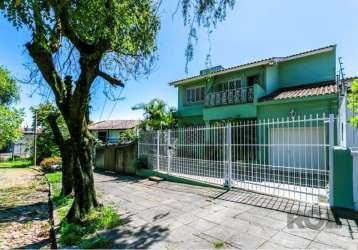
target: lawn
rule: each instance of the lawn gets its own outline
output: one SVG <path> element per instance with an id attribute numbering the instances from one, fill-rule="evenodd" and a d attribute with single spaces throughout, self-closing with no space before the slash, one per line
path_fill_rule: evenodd
<path id="1" fill-rule="evenodd" d="M 0 163 L 0 168 L 22 168 L 32 166 L 32 160 L 28 159 L 16 159 L 18 160 L 12 160 L 1 162 Z"/>

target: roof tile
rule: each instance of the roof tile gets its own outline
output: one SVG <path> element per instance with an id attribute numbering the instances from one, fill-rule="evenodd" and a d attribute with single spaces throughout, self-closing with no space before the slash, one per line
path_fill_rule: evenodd
<path id="1" fill-rule="evenodd" d="M 135 127 L 139 122 L 139 120 L 104 120 L 106 121 L 102 121 L 94 123 L 88 126 L 90 130 L 94 130 L 121 129 L 127 129 Z"/>
<path id="2" fill-rule="evenodd" d="M 338 89 L 338 88 L 334 81 L 328 81 L 330 82 L 325 82 L 308 85 L 304 86 L 304 85 L 287 88 L 285 88 L 279 89 L 271 94 L 260 99 L 260 101 L 265 101 L 278 100 L 296 98 L 300 98 L 312 96 L 317 96 L 337 93 Z"/>

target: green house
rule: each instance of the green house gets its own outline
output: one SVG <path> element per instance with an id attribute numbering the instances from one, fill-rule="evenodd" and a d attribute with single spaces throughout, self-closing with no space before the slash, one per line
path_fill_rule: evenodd
<path id="1" fill-rule="evenodd" d="M 321 48 L 284 57 L 275 57 L 226 68 L 219 66 L 200 71 L 199 75 L 171 82 L 170 85 L 178 88 L 178 110 L 177 115 L 180 125 L 184 126 L 201 125 L 208 125 L 217 121 L 261 120 L 295 116 L 300 116 L 338 114 L 338 91 L 336 83 L 336 45 Z"/>

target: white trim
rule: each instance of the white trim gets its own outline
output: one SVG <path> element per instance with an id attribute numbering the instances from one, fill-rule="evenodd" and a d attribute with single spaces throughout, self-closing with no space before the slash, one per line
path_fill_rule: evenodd
<path id="1" fill-rule="evenodd" d="M 185 88 L 185 104 L 188 105 L 194 104 L 201 103 L 205 101 L 205 97 L 206 87 L 205 85 L 198 85 L 200 86 L 196 86 Z M 204 92 L 203 99 L 201 100 L 196 100 L 196 93 L 197 89 L 202 89 L 200 88 L 204 88 Z M 195 101 L 191 101 L 191 96 L 190 99 L 188 103 L 187 96 L 188 91 L 192 91 L 190 90 L 196 90 L 194 91 L 195 97 Z"/>

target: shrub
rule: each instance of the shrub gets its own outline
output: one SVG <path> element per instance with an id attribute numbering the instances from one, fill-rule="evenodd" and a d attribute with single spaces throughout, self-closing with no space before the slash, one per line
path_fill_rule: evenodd
<path id="1" fill-rule="evenodd" d="M 43 159 L 40 163 L 41 168 L 42 166 L 43 171 L 48 172 L 52 171 L 51 170 L 51 167 L 55 165 L 60 165 L 62 161 L 61 157 L 57 156 L 55 156 L 47 158 Z"/>
<path id="2" fill-rule="evenodd" d="M 148 167 L 148 161 L 147 157 L 143 156 L 138 157 L 135 161 L 134 159 L 133 165 L 136 170 L 145 169 L 149 168 Z"/>
<path id="3" fill-rule="evenodd" d="M 85 228 L 79 225 L 74 224 L 70 224 L 66 222 L 64 222 L 61 224 L 60 231 L 60 236 L 61 234 L 60 241 L 61 243 L 68 246 L 71 245 L 76 245 L 80 243 L 82 239 L 86 232 L 85 233 Z"/>

